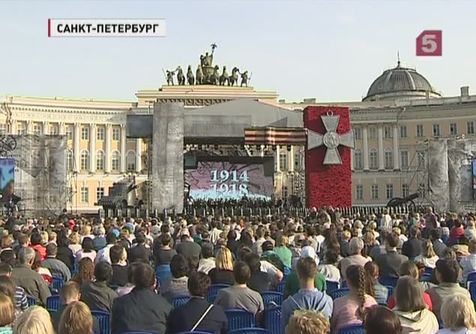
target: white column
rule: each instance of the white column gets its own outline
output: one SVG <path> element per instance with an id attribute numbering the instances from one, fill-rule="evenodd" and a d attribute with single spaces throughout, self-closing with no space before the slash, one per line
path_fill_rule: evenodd
<path id="1" fill-rule="evenodd" d="M 81 128 L 81 124 L 75 122 L 74 127 L 74 132 L 73 141 L 74 139 L 73 147 L 73 151 L 75 162 L 75 171 L 78 172 L 81 170 L 80 165 L 81 160 L 80 153 L 80 140 Z"/>
<path id="2" fill-rule="evenodd" d="M 28 122 L 27 120 L 27 128 L 26 130 L 27 134 L 32 134 L 33 132 L 33 123 L 30 119 Z"/>
<path id="3" fill-rule="evenodd" d="M 350 160 L 351 170 L 353 171 L 355 170 L 354 165 L 354 154 L 355 150 L 353 149 L 351 149 Z"/>
<path id="4" fill-rule="evenodd" d="M 90 152 L 90 161 L 89 159 L 90 166 L 89 171 L 93 174 L 96 170 L 96 124 L 90 124 L 89 150 Z"/>
<path id="5" fill-rule="evenodd" d="M 43 121 L 42 128 L 43 126 L 43 135 L 48 135 L 50 134 L 49 127 L 49 122 L 47 121 Z"/>
<path id="6" fill-rule="evenodd" d="M 9 133 L 12 134 L 17 134 L 17 121 L 15 120 L 11 120 L 10 129 Z"/>
<path id="7" fill-rule="evenodd" d="M 137 139 L 135 140 L 136 162 L 136 172 L 139 173 L 141 172 L 142 168 L 141 160 L 142 148 L 142 139 Z"/>
<path id="8" fill-rule="evenodd" d="M 120 141 L 121 141 L 120 145 L 120 157 L 121 155 L 120 162 L 120 171 L 121 173 L 125 173 L 126 171 L 126 141 L 127 141 L 126 134 L 126 128 L 125 124 L 121 124 L 121 128 Z"/>
<path id="9" fill-rule="evenodd" d="M 383 129 L 382 125 L 379 125 L 378 128 L 378 166 L 379 170 L 384 170 L 385 168 L 384 161 L 384 157 L 383 138 Z"/>
<path id="10" fill-rule="evenodd" d="M 65 130 L 65 124 L 64 122 L 60 122 L 58 125 L 59 135 L 65 135 L 66 131 Z"/>
<path id="11" fill-rule="evenodd" d="M 105 170 L 106 174 L 111 172 L 111 162 L 112 158 L 111 153 L 112 130 L 112 126 L 111 124 L 107 124 L 106 126 L 105 133 Z"/>
<path id="12" fill-rule="evenodd" d="M 368 137 L 368 130 L 367 126 L 364 126 L 362 130 L 363 140 L 363 162 L 364 170 L 369 170 L 369 156 Z"/>
<path id="13" fill-rule="evenodd" d="M 400 168 L 399 160 L 399 156 L 398 133 L 398 127 L 399 126 L 395 125 L 393 127 L 393 156 L 394 170 L 399 170 Z"/>
<path id="14" fill-rule="evenodd" d="M 276 145 L 275 155 L 276 163 L 276 173 L 279 173 L 280 171 L 280 146 L 278 145 Z"/>
<path id="15" fill-rule="evenodd" d="M 291 144 L 291 148 L 289 152 L 288 150 L 288 171 L 290 172 L 294 172 L 294 148 Z"/>

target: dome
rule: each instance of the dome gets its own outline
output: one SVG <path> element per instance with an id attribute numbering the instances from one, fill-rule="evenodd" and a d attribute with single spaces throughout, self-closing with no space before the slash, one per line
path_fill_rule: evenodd
<path id="1" fill-rule="evenodd" d="M 429 97 L 441 97 L 441 95 L 434 90 L 428 80 L 423 76 L 413 69 L 402 67 L 400 66 L 400 62 L 398 62 L 397 67 L 384 71 L 371 85 L 366 96 L 362 101 L 372 101 L 394 99 L 402 99 L 425 98 L 429 93 Z"/>

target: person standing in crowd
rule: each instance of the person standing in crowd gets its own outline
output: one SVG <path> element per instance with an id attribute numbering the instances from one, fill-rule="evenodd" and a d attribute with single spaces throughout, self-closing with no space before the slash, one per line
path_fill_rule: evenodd
<path id="1" fill-rule="evenodd" d="M 214 304 L 222 307 L 223 309 L 236 308 L 242 309 L 255 315 L 259 323 L 264 307 L 263 299 L 259 293 L 247 287 L 247 284 L 251 276 L 251 271 L 249 266 L 243 261 L 236 261 L 233 268 L 234 277 L 236 283 L 232 286 L 227 288 L 221 289 L 218 293 Z"/>
<path id="2" fill-rule="evenodd" d="M 166 322 L 172 307 L 162 296 L 154 293 L 155 283 L 155 274 L 150 265 L 139 262 L 134 264 L 133 282 L 134 286 L 131 292 L 115 299 L 113 303 L 111 315 L 111 330 L 112 334 L 116 334 L 129 331 L 147 331 L 156 332 L 162 334 L 166 333 Z"/>
<path id="3" fill-rule="evenodd" d="M 366 312 L 364 323 L 365 333 L 368 334 L 402 334 L 402 328 L 401 323 L 399 318 L 396 314 L 386 307 L 382 306 L 376 306 L 369 308 Z"/>
<path id="4" fill-rule="evenodd" d="M 386 277 L 390 277 L 397 278 L 399 275 L 399 271 L 400 267 L 403 262 L 408 261 L 408 257 L 397 253 L 397 248 L 399 241 L 399 237 L 392 233 L 386 236 L 385 241 L 385 249 L 386 253 L 381 255 L 376 258 L 376 262 L 380 269 L 380 275 Z"/>
<path id="5" fill-rule="evenodd" d="M 365 269 L 361 266 L 353 265 L 348 268 L 346 274 L 348 287 L 350 291 L 348 295 L 338 298 L 334 300 L 331 322 L 331 331 L 337 333 L 342 328 L 346 326 L 362 323 L 366 309 L 377 304 L 376 300 L 371 296 L 365 293 L 366 280 Z"/>
<path id="6" fill-rule="evenodd" d="M 476 314 L 474 304 L 471 299 L 464 295 L 458 294 L 448 297 L 443 303 L 441 309 L 441 313 L 444 329 L 440 329 L 437 334 L 472 334 L 476 333 Z"/>
<path id="7" fill-rule="evenodd" d="M 110 264 L 104 261 L 101 261 L 95 265 L 94 274 L 96 280 L 86 283 L 81 286 L 81 300 L 92 310 L 99 310 L 109 312 L 111 311 L 113 301 L 117 297 L 117 293 L 107 286 L 112 277 L 112 268 Z"/>
<path id="8" fill-rule="evenodd" d="M 42 303 L 44 305 L 46 305 L 46 300 L 51 294 L 47 284 L 43 279 L 40 274 L 31 269 L 34 262 L 36 253 L 32 248 L 22 248 L 19 252 L 18 265 L 13 268 L 11 276 L 16 285 L 21 287 L 26 291 L 24 292 Z"/>
<path id="9" fill-rule="evenodd" d="M 51 243 L 46 246 L 47 255 L 46 259 L 42 263 L 42 267 L 46 268 L 50 270 L 52 274 L 60 275 L 66 283 L 68 281 L 71 279 L 71 273 L 68 267 L 61 261 L 56 258 L 57 254 L 57 247 L 55 243 Z"/>
<path id="10" fill-rule="evenodd" d="M 228 321 L 226 316 L 222 307 L 208 303 L 206 299 L 211 282 L 209 277 L 203 273 L 199 272 L 191 275 L 188 281 L 188 287 L 191 297 L 187 303 L 173 310 L 170 314 L 167 320 L 167 334 L 173 334 L 193 330 L 211 332 L 215 334 L 225 334 L 228 330 Z"/>
<path id="11" fill-rule="evenodd" d="M 408 276 L 399 277 L 395 291 L 396 307 L 394 311 L 399 318 L 402 324 L 404 334 L 417 333 L 437 333 L 439 326 L 438 321 L 435 315 L 427 309 L 423 299 L 423 291 L 420 284 L 415 278 Z"/>
<path id="12" fill-rule="evenodd" d="M 332 315 L 333 307 L 332 299 L 324 293 L 315 288 L 315 278 L 317 274 L 317 267 L 316 263 L 312 258 L 306 257 L 299 260 L 296 267 L 300 289 L 295 293 L 291 295 L 283 301 L 282 308 L 282 318 L 283 326 L 286 326 L 291 316 L 295 310 L 312 310 L 322 312 L 325 317 L 329 319 Z"/>

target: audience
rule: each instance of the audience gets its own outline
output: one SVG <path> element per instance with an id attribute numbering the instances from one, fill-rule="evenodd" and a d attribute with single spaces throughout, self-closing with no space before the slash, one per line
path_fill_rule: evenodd
<path id="1" fill-rule="evenodd" d="M 422 244 L 422 253 L 419 255 L 415 257 L 414 262 L 421 263 L 425 266 L 423 267 L 434 269 L 439 258 L 434 251 L 432 242 L 429 240 L 425 240 Z"/>
<path id="2" fill-rule="evenodd" d="M 399 270 L 402 263 L 408 260 L 408 257 L 397 253 L 397 248 L 399 241 L 399 239 L 397 235 L 393 233 L 386 235 L 385 242 L 385 249 L 386 253 L 379 255 L 376 259 L 376 263 L 378 264 L 380 271 L 380 275 L 386 277 L 390 277 L 395 278 L 399 277 Z"/>
<path id="3" fill-rule="evenodd" d="M 110 250 L 110 254 L 111 264 L 113 272 L 112 277 L 109 283 L 109 287 L 121 287 L 126 285 L 128 281 L 128 273 L 127 254 L 126 250 L 123 246 L 119 245 L 114 245 Z"/>
<path id="4" fill-rule="evenodd" d="M 0 334 L 12 334 L 12 326 L 16 315 L 13 301 L 11 297 L 4 294 L 0 292 Z"/>
<path id="5" fill-rule="evenodd" d="M 476 271 L 476 239 L 474 239 L 470 241 L 469 246 L 469 252 L 470 254 L 460 260 L 460 265 L 462 268 L 462 280 L 465 284 L 467 282 L 467 278 L 469 273 Z"/>
<path id="6" fill-rule="evenodd" d="M 88 306 L 84 303 L 80 301 L 75 301 L 70 303 L 63 311 L 59 323 L 58 330 L 58 334 L 93 334 L 93 318 L 90 310 Z"/>
<path id="7" fill-rule="evenodd" d="M 365 334 L 402 334 L 402 326 L 399 317 L 391 310 L 386 307 L 382 306 L 376 306 L 369 308 L 366 312 L 364 322 Z"/>
<path id="8" fill-rule="evenodd" d="M 267 291 L 274 291 L 276 288 L 274 277 L 271 276 L 266 272 L 261 271 L 261 263 L 260 259 L 258 255 L 254 253 L 251 253 L 246 256 L 246 259 L 245 259 L 251 270 L 251 276 L 248 282 L 248 287 L 260 293 Z"/>
<path id="9" fill-rule="evenodd" d="M 50 316 L 47 310 L 43 308 L 38 306 L 34 306 L 29 308 L 16 318 L 13 328 L 13 333 L 18 334 L 55 334 L 51 320 Z"/>
<path id="10" fill-rule="evenodd" d="M 94 271 L 95 281 L 87 282 L 81 285 L 81 301 L 85 303 L 92 310 L 97 310 L 110 312 L 111 310 L 114 299 L 118 296 L 115 291 L 108 287 L 108 283 L 112 277 L 112 268 L 110 264 L 104 260 L 95 265 Z"/>
<path id="11" fill-rule="evenodd" d="M 235 282 L 233 271 L 233 256 L 231 251 L 225 247 L 221 247 L 218 252 L 215 259 L 215 268 L 211 269 L 208 274 L 210 276 L 212 284 L 224 284 L 233 285 Z"/>
<path id="12" fill-rule="evenodd" d="M 368 261 L 364 266 L 366 277 L 366 293 L 374 297 L 378 304 L 382 305 L 386 305 L 388 298 L 388 288 L 379 283 L 379 269 L 377 264 L 372 261 Z"/>
<path id="13" fill-rule="evenodd" d="M 22 287 L 16 286 L 14 282 L 11 277 L 12 271 L 12 267 L 7 263 L 0 263 L 0 291 L 8 295 L 12 293 L 14 300 L 13 300 L 15 308 L 18 312 L 25 311 L 28 307 L 28 303 L 25 291 Z"/>
<path id="14" fill-rule="evenodd" d="M 476 312 L 472 300 L 466 296 L 461 294 L 457 294 L 449 297 L 443 302 L 441 309 L 441 315 L 443 324 L 445 328 L 438 331 L 438 334 L 470 334 L 476 333 Z"/>
<path id="15" fill-rule="evenodd" d="M 322 313 L 305 310 L 296 310 L 292 315 L 289 320 L 288 324 L 285 329 L 285 334 L 326 334 L 329 332 L 330 328 L 329 320 Z"/>
<path id="16" fill-rule="evenodd" d="M 208 242 L 202 244 L 201 249 L 201 258 L 199 262 L 197 271 L 200 272 L 207 274 L 214 268 L 216 267 L 215 259 L 213 255 L 214 254 L 213 245 L 213 244 L 212 244 Z"/>
<path id="17" fill-rule="evenodd" d="M 172 276 L 170 280 L 166 281 L 160 288 L 160 292 L 162 296 L 171 302 L 173 298 L 180 296 L 189 295 L 188 286 L 188 277 L 189 269 L 187 260 L 182 254 L 178 254 L 171 260 L 170 267 Z"/>
<path id="18" fill-rule="evenodd" d="M 94 277 L 94 264 L 93 262 L 90 258 L 86 257 L 82 259 L 81 259 L 78 264 L 78 272 L 76 273 L 72 279 L 73 281 L 77 282 L 80 286 L 86 283 L 93 281 Z"/>
<path id="19" fill-rule="evenodd" d="M 284 295 L 285 297 L 296 294 L 300 288 L 300 281 L 298 275 L 297 270 L 293 270 L 286 279 L 285 284 L 285 288 Z M 316 270 L 314 278 L 314 287 L 321 291 L 326 291 L 326 281 L 324 276 L 320 272 Z M 317 266 L 319 259 L 316 254 L 312 247 L 307 246 L 301 251 L 300 256 L 301 259 L 305 258 L 309 258 L 313 260 Z M 336 250 L 330 249 L 329 251 L 334 251 Z"/>
<path id="20" fill-rule="evenodd" d="M 353 265 L 358 265 L 363 267 L 371 259 L 362 256 L 362 251 L 364 248 L 364 243 L 362 239 L 355 237 L 350 240 L 349 245 L 349 256 L 345 257 L 340 261 L 341 277 L 346 281 L 346 275 L 345 275 L 347 268 Z"/>
<path id="21" fill-rule="evenodd" d="M 56 274 L 63 278 L 64 282 L 70 281 L 71 277 L 71 273 L 69 269 L 66 264 L 56 258 L 58 249 L 57 244 L 51 243 L 46 246 L 46 251 L 47 255 L 46 259 L 41 263 L 42 267 L 49 269 L 52 274 Z"/>

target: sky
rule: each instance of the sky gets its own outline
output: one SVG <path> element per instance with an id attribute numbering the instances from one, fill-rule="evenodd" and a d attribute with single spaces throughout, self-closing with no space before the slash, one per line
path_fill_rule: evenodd
<path id="1" fill-rule="evenodd" d="M 476 90 L 476 21 L 474 17 L 476 1 L 390 1 L 351 0 L 347 1 L 281 1 L 277 0 L 261 1 L 242 0 L 190 1 L 40 1 L 2 0 L 0 4 L 0 95 L 47 96 L 124 100 L 135 101 L 134 93 L 141 89 L 157 89 L 166 82 L 161 69 L 173 69 L 180 65 L 185 69 L 190 63 L 194 69 L 199 62 L 199 56 L 210 49 L 210 43 L 216 43 L 214 62 L 229 69 L 235 66 L 252 73 L 250 84 L 259 90 L 275 90 L 285 101 L 296 101 L 313 97 L 322 102 L 362 100 L 371 83 L 386 69 L 396 66 L 398 51 L 403 65 L 414 68 L 428 79 L 435 89 L 446 96 L 460 95 L 460 86 L 470 85 L 470 93 Z M 47 18 L 164 18 L 167 23 L 167 36 L 162 38 L 47 38 Z M 416 57 L 415 40 L 422 30 L 435 29 L 443 31 L 443 57 Z"/>

